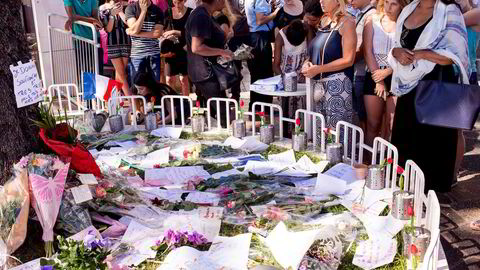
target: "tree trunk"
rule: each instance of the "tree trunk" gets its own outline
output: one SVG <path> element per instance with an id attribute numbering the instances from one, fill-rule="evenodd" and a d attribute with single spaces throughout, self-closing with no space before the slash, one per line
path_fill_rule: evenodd
<path id="1" fill-rule="evenodd" d="M 0 49 L 0 184 L 2 184 L 7 180 L 11 166 L 23 156 L 38 149 L 38 130 L 34 127 L 29 119 L 34 118 L 37 105 L 33 105 L 17 109 L 13 86 L 13 80 L 9 65 L 15 64 L 19 61 L 26 62 L 31 59 L 31 54 L 28 45 L 26 36 L 22 25 L 20 15 L 21 1 L 17 0 L 2 0 L 0 7 Z"/>

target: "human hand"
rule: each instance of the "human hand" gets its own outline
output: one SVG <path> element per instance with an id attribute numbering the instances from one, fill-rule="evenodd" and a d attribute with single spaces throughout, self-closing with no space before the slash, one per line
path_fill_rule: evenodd
<path id="1" fill-rule="evenodd" d="M 151 1 L 149 0 L 139 0 L 139 2 L 141 10 L 142 11 L 146 12 L 148 8 L 151 4 Z"/>
<path id="2" fill-rule="evenodd" d="M 273 13 L 274 15 L 275 13 L 275 17 L 277 15 L 280 9 L 280 7 L 277 7 Z"/>
<path id="3" fill-rule="evenodd" d="M 375 93 L 377 96 L 385 100 L 386 100 L 386 94 L 387 92 L 385 88 L 385 84 L 382 82 L 376 84 Z"/>
<path id="4" fill-rule="evenodd" d="M 302 66 L 302 69 L 301 70 L 305 69 L 312 66 L 313 64 L 309 61 L 305 61 Z"/>
<path id="5" fill-rule="evenodd" d="M 224 58 L 225 60 L 229 61 L 233 59 L 233 52 L 232 52 L 229 50 L 223 50 L 220 56 Z"/>
<path id="6" fill-rule="evenodd" d="M 119 13 L 123 11 L 123 7 L 122 7 L 121 3 L 115 3 L 112 9 L 111 10 L 111 15 L 114 16 L 118 15 Z"/>
<path id="7" fill-rule="evenodd" d="M 387 77 L 392 73 L 387 69 L 378 69 L 372 72 L 372 79 L 377 83 L 384 80 Z"/>
<path id="8" fill-rule="evenodd" d="M 97 19 L 92 19 L 91 23 L 95 26 L 97 30 L 99 30 L 103 28 L 103 24 Z"/>
<path id="9" fill-rule="evenodd" d="M 305 65 L 307 66 L 302 67 L 301 73 L 306 77 L 308 78 L 312 78 L 322 72 L 318 70 L 321 66 L 316 65 L 312 65 L 310 62 L 310 65 Z"/>
<path id="10" fill-rule="evenodd" d="M 399 63 L 405 66 L 405 65 L 409 65 L 412 64 L 414 59 L 415 59 L 414 54 L 414 53 L 409 50 L 402 48 L 394 48 L 392 52 L 393 55 Z"/>
<path id="11" fill-rule="evenodd" d="M 127 36 L 128 35 L 132 35 L 133 33 L 131 29 L 132 28 L 127 28 L 126 31 Z"/>
<path id="12" fill-rule="evenodd" d="M 64 27 L 66 31 L 71 31 L 72 29 L 73 21 L 74 20 L 69 18 L 65 23 L 65 26 Z"/>

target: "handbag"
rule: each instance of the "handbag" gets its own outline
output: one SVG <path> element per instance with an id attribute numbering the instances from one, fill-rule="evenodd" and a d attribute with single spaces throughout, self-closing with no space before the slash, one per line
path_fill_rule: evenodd
<path id="1" fill-rule="evenodd" d="M 421 123 L 435 126 L 459 129 L 473 129 L 476 120 L 480 111 L 480 87 L 476 85 L 463 84 L 463 81 L 459 84 L 442 82 L 442 71 L 440 71 L 439 80 L 428 80 L 420 81 L 416 88 L 415 99 L 414 103 L 415 107 L 417 120 Z"/>
<path id="2" fill-rule="evenodd" d="M 220 64 L 215 61 L 213 63 L 207 59 L 204 59 L 210 67 L 214 75 L 217 79 L 219 83 L 221 92 L 231 88 L 237 84 L 240 83 L 243 78 L 239 70 L 232 60 L 224 64 Z"/>

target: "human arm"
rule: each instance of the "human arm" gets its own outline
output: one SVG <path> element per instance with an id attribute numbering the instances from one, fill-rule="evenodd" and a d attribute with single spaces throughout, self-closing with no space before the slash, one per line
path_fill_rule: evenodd
<path id="1" fill-rule="evenodd" d="M 193 36 L 192 39 L 192 46 L 191 44 L 192 53 L 203 56 L 207 57 L 210 56 L 221 56 L 227 59 L 228 60 L 232 59 L 233 55 L 232 51 L 217 48 L 213 48 L 208 46 L 204 44 L 204 38 L 200 37 L 197 37 Z"/>
<path id="2" fill-rule="evenodd" d="M 139 0 L 140 7 L 141 11 L 137 19 L 136 17 L 135 7 L 135 3 L 131 4 L 127 7 L 126 12 L 127 24 L 129 28 L 127 33 L 130 33 L 130 35 L 136 34 L 140 33 L 142 27 L 147 13 L 148 7 L 149 7 L 151 3 L 147 0 Z"/>
<path id="3" fill-rule="evenodd" d="M 422 49 L 424 50 L 417 50 L 413 51 L 415 60 L 425 60 L 441 65 L 449 65 L 453 64 L 453 61 L 449 58 L 439 54 L 431 50 L 427 49 Z"/>
<path id="4" fill-rule="evenodd" d="M 177 30 L 168 30 L 163 33 L 163 37 L 168 39 L 169 38 L 172 36 L 175 36 L 180 37 L 181 35 L 181 31 Z"/>
<path id="5" fill-rule="evenodd" d="M 138 33 L 134 33 L 129 27 L 126 31 L 127 34 L 131 36 L 138 37 L 148 38 L 157 39 L 161 37 L 163 33 L 163 25 L 156 24 L 154 30 L 150 32 L 144 32 L 142 31 Z"/>
<path id="6" fill-rule="evenodd" d="M 70 31 L 72 30 L 72 26 L 75 21 L 81 21 L 86 22 L 92 24 L 97 28 L 101 28 L 103 27 L 101 22 L 97 19 L 97 15 L 98 15 L 97 11 L 95 10 L 94 9 L 95 14 L 97 14 L 95 17 L 90 17 L 80 16 L 75 14 L 73 8 L 73 6 L 67 6 L 66 4 L 65 8 L 68 18 L 65 24 L 65 30 Z"/>
<path id="7" fill-rule="evenodd" d="M 393 57 L 402 65 L 409 65 L 414 62 L 412 61 L 415 59 L 414 54 L 413 52 L 407 49 L 399 47 L 395 48 L 393 48 L 391 52 Z"/>
<path id="8" fill-rule="evenodd" d="M 470 27 L 474 28 L 475 31 L 480 32 L 480 8 L 475 8 L 465 13 L 464 14 L 465 23 L 467 27 Z"/>
<path id="9" fill-rule="evenodd" d="M 280 67 L 281 61 L 282 47 L 284 46 L 284 42 L 282 37 L 280 34 L 276 36 L 275 43 L 274 57 L 273 66 L 273 70 L 275 74 L 282 74 L 281 68 Z"/>
<path id="10" fill-rule="evenodd" d="M 273 20 L 277 15 L 280 9 L 281 8 L 276 8 L 272 13 L 271 11 L 271 7 L 267 2 L 266 0 L 252 0 L 255 2 L 254 5 L 255 7 L 254 12 L 255 10 L 256 24 L 259 26 L 266 24 Z"/>
<path id="11" fill-rule="evenodd" d="M 354 64 L 356 51 L 356 40 L 355 23 L 352 18 L 346 18 L 343 25 L 339 32 L 342 36 L 342 45 L 341 43 L 343 53 L 342 57 L 329 63 L 322 65 L 312 65 L 308 67 L 302 69 L 302 72 L 306 77 L 311 78 L 321 73 L 328 72 L 332 72 L 339 71 L 352 66 Z"/>

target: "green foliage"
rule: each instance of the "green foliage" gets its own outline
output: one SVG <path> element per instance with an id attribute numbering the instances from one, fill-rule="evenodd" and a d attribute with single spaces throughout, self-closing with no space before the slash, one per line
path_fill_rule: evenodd
<path id="1" fill-rule="evenodd" d="M 57 258 L 62 262 L 60 264 L 56 263 L 54 267 L 55 269 L 66 270 L 106 270 L 108 266 L 104 262 L 108 254 L 106 249 L 101 248 L 89 249 L 85 247 L 82 241 L 66 240 L 62 236 L 58 236 L 58 242 L 59 253 Z"/>
<path id="2" fill-rule="evenodd" d="M 19 214 L 21 206 L 21 201 L 17 200 L 9 200 L 5 205 L 1 206 L 0 207 L 0 213 L 2 218 L 0 218 L 0 237 L 5 243 L 10 233 L 13 224 L 15 224 L 17 215 Z"/>

